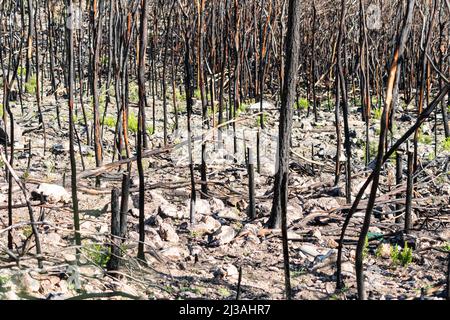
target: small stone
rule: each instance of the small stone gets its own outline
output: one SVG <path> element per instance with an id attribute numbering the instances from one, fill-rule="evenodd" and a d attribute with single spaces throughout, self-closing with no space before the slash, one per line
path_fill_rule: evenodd
<path id="1" fill-rule="evenodd" d="M 211 210 L 214 214 L 215 213 L 219 212 L 225 209 L 225 205 L 223 201 L 219 199 L 215 198 L 213 198 L 210 200 L 210 204 Z"/>
<path id="2" fill-rule="evenodd" d="M 353 264 L 349 262 L 345 262 L 341 264 L 341 271 L 344 276 L 353 277 L 355 277 L 355 269 Z"/>
<path id="3" fill-rule="evenodd" d="M 335 208 L 339 208 L 340 206 L 336 199 L 331 197 L 324 197 L 320 198 L 314 199 L 309 199 L 304 205 L 304 209 L 307 211 L 311 211 L 315 209 L 319 209 L 328 211 L 329 210 Z"/>
<path id="4" fill-rule="evenodd" d="M 308 256 L 310 257 L 308 258 L 315 258 L 315 257 L 320 255 L 320 254 L 317 249 L 317 247 L 310 245 L 302 245 L 299 249 L 300 251 Z"/>
<path id="5" fill-rule="evenodd" d="M 246 241 L 254 244 L 260 244 L 261 242 L 261 241 L 256 235 L 250 234 L 246 236 Z"/>
<path id="6" fill-rule="evenodd" d="M 221 226 L 221 228 L 214 233 L 210 242 L 210 245 L 215 246 L 219 246 L 231 242 L 234 238 L 236 234 L 235 230 L 232 227 L 228 226 Z"/>
<path id="7" fill-rule="evenodd" d="M 208 201 L 204 199 L 197 199 L 195 205 L 196 214 L 207 215 L 211 214 L 211 207 Z"/>
<path id="8" fill-rule="evenodd" d="M 249 234 L 257 236 L 258 235 L 259 227 L 253 224 L 249 223 L 245 225 L 244 226 L 240 232 L 240 235 Z"/>
<path id="9" fill-rule="evenodd" d="M 443 230 L 443 231 L 439 233 L 439 236 L 440 240 L 447 242 L 450 242 L 450 229 L 447 229 Z"/>
<path id="10" fill-rule="evenodd" d="M 320 240 L 322 237 L 322 235 L 319 229 L 316 229 L 312 231 L 312 236 L 317 239 Z"/>
<path id="11" fill-rule="evenodd" d="M 185 249 L 178 246 L 173 246 L 171 247 L 170 247 L 161 251 L 160 252 L 161 255 L 173 261 L 178 261 L 182 260 L 188 256 L 189 254 L 189 252 Z"/>
<path id="12" fill-rule="evenodd" d="M 164 243 L 156 229 L 145 226 L 146 236 L 147 238 L 148 236 L 148 242 L 152 244 L 156 249 L 160 249 L 164 247 Z"/>
<path id="13" fill-rule="evenodd" d="M 326 243 L 327 247 L 328 247 L 333 249 L 338 248 L 339 244 L 333 239 L 328 239 Z"/>
<path id="14" fill-rule="evenodd" d="M 159 231 L 161 238 L 166 241 L 174 243 L 178 243 L 179 242 L 179 238 L 176 232 L 170 224 L 166 223 L 162 223 L 160 226 Z"/>
<path id="15" fill-rule="evenodd" d="M 76 256 L 72 254 L 68 253 L 67 253 L 65 254 L 64 255 L 64 259 L 68 264 L 72 264 L 76 262 Z"/>
<path id="16" fill-rule="evenodd" d="M 238 271 L 237 267 L 231 264 L 226 264 L 221 267 L 217 268 L 213 271 L 213 274 L 215 278 L 221 278 L 219 279 L 227 278 L 231 280 L 237 280 L 239 275 L 239 271 Z"/>
<path id="17" fill-rule="evenodd" d="M 160 215 L 163 217 L 169 217 L 175 219 L 181 219 L 189 216 L 187 214 L 181 210 L 180 210 L 175 206 L 171 204 L 167 203 L 164 203 L 159 206 L 158 213 Z"/>
<path id="18" fill-rule="evenodd" d="M 199 234 L 200 235 L 208 234 L 213 233 L 221 227 L 221 225 L 219 221 L 210 216 L 203 216 L 200 221 L 199 223 L 195 224 L 191 227 L 191 231 Z"/>
<path id="19" fill-rule="evenodd" d="M 231 220 L 235 220 L 238 221 L 242 220 L 237 209 L 233 208 L 226 208 L 218 212 L 217 216 L 220 218 Z"/>

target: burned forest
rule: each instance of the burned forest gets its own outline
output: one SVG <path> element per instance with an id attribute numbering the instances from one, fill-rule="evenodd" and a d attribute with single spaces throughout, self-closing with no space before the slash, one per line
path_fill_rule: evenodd
<path id="1" fill-rule="evenodd" d="M 83 0 L 0 0 L 0 300 L 90 300 L 450 300 L 450 0 L 441 0 Z"/>

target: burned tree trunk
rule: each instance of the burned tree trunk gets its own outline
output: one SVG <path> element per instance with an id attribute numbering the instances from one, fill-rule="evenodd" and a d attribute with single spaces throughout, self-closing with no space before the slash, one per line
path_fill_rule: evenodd
<path id="1" fill-rule="evenodd" d="M 288 25 L 288 29 L 286 37 L 286 53 L 285 78 L 281 95 L 281 104 L 279 130 L 278 145 L 278 168 L 275 176 L 274 193 L 271 214 L 268 224 L 270 228 L 281 228 L 281 192 L 288 189 L 288 179 L 283 181 L 283 177 L 286 173 L 288 178 L 289 164 L 290 139 L 293 114 L 293 106 L 296 96 L 297 74 L 299 63 L 300 29 L 300 0 L 289 0 Z"/>

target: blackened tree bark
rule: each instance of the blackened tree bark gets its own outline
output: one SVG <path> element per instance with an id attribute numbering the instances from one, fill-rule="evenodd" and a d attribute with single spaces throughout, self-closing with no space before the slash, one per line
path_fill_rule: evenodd
<path id="1" fill-rule="evenodd" d="M 286 50 L 285 77 L 281 97 L 281 104 L 279 130 L 278 157 L 279 157 L 277 172 L 275 176 L 274 192 L 274 196 L 270 218 L 267 225 L 271 228 L 281 228 L 281 192 L 287 191 L 288 185 L 288 178 L 283 180 L 284 175 L 288 176 L 289 166 L 290 137 L 292 124 L 293 112 L 293 106 L 296 95 L 297 73 L 299 62 L 300 36 L 300 0 L 289 0 L 288 23 L 286 39 Z"/>
<path id="2" fill-rule="evenodd" d="M 139 234 L 138 257 L 140 260 L 145 261 L 144 247 L 145 235 L 144 224 L 145 214 L 144 209 L 145 201 L 144 197 L 145 193 L 144 176 L 142 157 L 144 129 L 143 116 L 145 105 L 145 49 L 147 46 L 147 0 L 142 0 L 141 3 L 140 40 L 140 46 L 138 68 L 139 105 L 137 150 L 137 162 L 139 178 Z"/>
<path id="3" fill-rule="evenodd" d="M 360 300 L 366 300 L 366 294 L 364 286 L 363 265 L 363 252 L 370 223 L 372 213 L 375 203 L 383 161 L 385 150 L 385 139 L 387 134 L 387 130 L 389 126 L 389 116 L 391 111 L 393 94 L 398 86 L 399 82 L 397 75 L 397 68 L 399 68 L 402 61 L 406 42 L 408 38 L 411 27 L 414 12 L 415 0 L 409 0 L 407 12 L 405 17 L 400 38 L 399 39 L 390 68 L 387 84 L 387 92 L 380 125 L 381 127 L 378 150 L 375 168 L 373 172 L 373 178 L 371 190 L 365 215 L 363 224 L 359 238 L 356 251 L 355 265 L 357 282 L 358 296 Z"/>
<path id="4" fill-rule="evenodd" d="M 77 258 L 79 255 L 79 248 L 81 245 L 80 224 L 78 207 L 77 186 L 77 176 L 76 161 L 74 147 L 74 127 L 75 127 L 73 119 L 74 103 L 74 34 L 73 30 L 74 26 L 73 16 L 71 19 L 66 31 L 68 38 L 67 44 L 68 44 L 67 52 L 68 56 L 67 59 L 69 63 L 68 76 L 68 90 L 69 96 L 68 100 L 69 108 L 69 147 L 71 170 L 71 177 L 72 199 L 74 223 L 75 235 L 75 242 L 77 246 Z M 72 8 L 73 4 L 72 0 L 68 0 L 68 8 Z"/>

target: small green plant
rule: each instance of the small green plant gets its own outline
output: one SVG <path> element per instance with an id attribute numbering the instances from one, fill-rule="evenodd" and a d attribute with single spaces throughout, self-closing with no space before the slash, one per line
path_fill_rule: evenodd
<path id="1" fill-rule="evenodd" d="M 431 135 L 423 134 L 419 132 L 418 139 L 419 142 L 424 144 L 428 145 L 432 143 L 433 139 Z"/>
<path id="2" fill-rule="evenodd" d="M 201 235 L 201 233 L 197 231 L 191 231 L 190 234 L 191 237 L 194 238 L 199 238 Z"/>
<path id="3" fill-rule="evenodd" d="M 104 268 L 107 264 L 110 259 L 111 254 L 109 246 L 103 245 L 105 244 L 95 243 L 89 243 L 91 244 L 84 245 L 82 251 L 85 251 L 84 252 L 88 258 L 90 260 L 97 265 L 102 267 Z"/>
<path id="4" fill-rule="evenodd" d="M 23 236 L 27 238 L 31 236 L 33 232 L 32 229 L 32 227 L 28 225 L 29 226 L 25 226 L 22 231 L 22 234 L 25 235 Z"/>
<path id="5" fill-rule="evenodd" d="M 240 113 L 245 113 L 249 105 L 245 103 L 240 103 L 239 108 Z"/>
<path id="6" fill-rule="evenodd" d="M 299 98 L 301 99 L 297 100 L 296 105 L 296 109 L 300 109 L 304 110 L 308 109 L 309 105 L 309 104 L 308 100 L 304 98 Z"/>
<path id="7" fill-rule="evenodd" d="M 429 152 L 427 157 L 429 161 L 433 161 L 436 157 L 434 152 Z"/>
<path id="8" fill-rule="evenodd" d="M 382 108 L 374 108 L 373 111 L 374 115 L 373 113 L 373 118 L 377 120 L 380 120 L 382 116 L 383 111 Z"/>
<path id="9" fill-rule="evenodd" d="M 175 94 L 177 101 L 186 101 L 186 96 L 185 92 L 182 93 L 177 90 L 176 89 Z"/>
<path id="10" fill-rule="evenodd" d="M 4 113 L 4 109 L 3 104 L 0 103 L 0 118 L 2 118 Z"/>
<path id="11" fill-rule="evenodd" d="M 412 262 L 412 248 L 409 248 L 406 242 L 405 243 L 404 248 L 400 251 L 399 246 L 395 245 L 396 246 L 391 247 L 391 254 L 390 254 L 393 264 L 396 265 L 406 266 Z"/>
<path id="12" fill-rule="evenodd" d="M 369 154 L 370 158 L 369 160 L 374 158 L 376 155 L 378 151 L 378 142 L 374 141 L 371 141 L 369 144 Z M 363 148 L 364 154 L 363 152 L 364 161 L 366 161 L 366 151 L 365 153 L 366 148 L 366 144 L 364 141 Z"/>
<path id="13" fill-rule="evenodd" d="M 102 120 L 102 124 L 110 128 L 114 128 L 116 125 L 117 119 L 115 117 L 111 116 L 107 116 Z"/>
<path id="14" fill-rule="evenodd" d="M 129 90 L 128 92 L 129 96 L 129 100 L 133 103 L 137 103 L 139 100 L 139 89 L 137 84 L 135 83 L 130 83 L 129 86 Z"/>
<path id="15" fill-rule="evenodd" d="M 133 133 L 137 133 L 138 129 L 138 120 L 135 114 L 131 112 L 128 117 L 128 129 Z"/>
<path id="16" fill-rule="evenodd" d="M 35 75 L 34 75 L 30 77 L 29 81 L 24 84 L 25 88 L 25 91 L 30 94 L 32 94 L 36 93 L 37 81 L 37 79 Z"/>
<path id="17" fill-rule="evenodd" d="M 378 258 L 382 257 L 382 245 L 380 244 L 377 248 L 375 252 L 375 254 L 376 258 Z"/>
<path id="18" fill-rule="evenodd" d="M 194 98 L 199 99 L 201 99 L 201 93 L 200 89 L 195 89 L 194 92 Z"/>
<path id="19" fill-rule="evenodd" d="M 449 252 L 450 252 L 450 242 L 446 242 L 442 247 L 442 250 Z"/>
<path id="20" fill-rule="evenodd" d="M 180 292 L 191 292 L 197 294 L 202 294 L 203 290 L 199 289 L 201 288 L 187 286 L 185 287 L 186 286 L 181 286 L 180 288 Z"/>
<path id="21" fill-rule="evenodd" d="M 377 106 L 378 106 L 378 98 L 376 97 L 372 97 L 371 100 L 372 105 Z"/>
<path id="22" fill-rule="evenodd" d="M 363 253 L 363 259 L 364 259 L 368 256 L 369 252 L 369 240 L 368 236 L 366 236 L 364 244 Z"/>
<path id="23" fill-rule="evenodd" d="M 17 71 L 17 75 L 20 77 L 22 77 L 26 75 L 26 67 L 23 67 L 19 66 Z"/>
<path id="24" fill-rule="evenodd" d="M 152 126 L 148 126 L 147 125 L 146 130 L 148 134 L 149 135 L 153 135 L 154 133 L 154 127 Z"/>
<path id="25" fill-rule="evenodd" d="M 5 285 L 10 281 L 11 277 L 7 275 L 0 275 L 0 287 Z"/>
<path id="26" fill-rule="evenodd" d="M 267 122 L 268 117 L 266 113 L 263 113 L 262 116 L 262 120 L 263 124 L 266 124 Z M 261 125 L 261 116 L 259 116 L 261 115 L 257 116 L 256 120 L 256 124 L 259 128 Z"/>
<path id="27" fill-rule="evenodd" d="M 441 143 L 442 149 L 445 151 L 449 151 L 450 153 L 450 137 L 448 137 Z"/>
<path id="28" fill-rule="evenodd" d="M 223 297 L 227 297 L 230 296 L 231 293 L 230 292 L 227 288 L 221 287 L 218 289 L 218 293 Z"/>
<path id="29" fill-rule="evenodd" d="M 307 272 L 305 268 L 301 268 L 299 269 L 295 268 L 297 269 L 291 270 L 291 276 L 292 278 L 296 278 L 301 276 L 307 274 Z"/>

